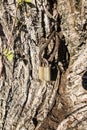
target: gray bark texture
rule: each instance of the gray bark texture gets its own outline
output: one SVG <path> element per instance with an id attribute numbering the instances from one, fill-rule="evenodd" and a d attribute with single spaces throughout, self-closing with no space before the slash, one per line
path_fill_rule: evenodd
<path id="1" fill-rule="evenodd" d="M 87 0 L 33 0 L 29 2 L 23 1 L 19 3 L 15 0 L 1 0 L 0 3 L 0 130 L 87 130 Z"/>

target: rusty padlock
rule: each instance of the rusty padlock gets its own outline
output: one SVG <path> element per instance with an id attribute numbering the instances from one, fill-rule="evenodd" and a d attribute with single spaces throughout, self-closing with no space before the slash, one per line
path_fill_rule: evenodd
<path id="1" fill-rule="evenodd" d="M 39 75 L 39 79 L 41 80 L 44 80 L 44 67 L 42 63 L 40 63 L 39 68 L 39 73 L 38 71 Z"/>
<path id="2" fill-rule="evenodd" d="M 41 64 L 40 62 L 39 71 L 39 79 L 41 80 L 50 81 L 51 79 L 51 75 L 50 70 L 51 72 L 50 67 L 48 61 L 45 59 L 43 59 L 43 63 Z"/>
<path id="3" fill-rule="evenodd" d="M 50 73 L 51 70 L 48 62 L 47 59 L 44 65 L 44 80 L 46 81 L 50 81 L 51 79 L 51 71 Z"/>

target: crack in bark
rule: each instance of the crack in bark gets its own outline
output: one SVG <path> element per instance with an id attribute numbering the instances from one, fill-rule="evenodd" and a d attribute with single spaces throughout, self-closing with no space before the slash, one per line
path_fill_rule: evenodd
<path id="1" fill-rule="evenodd" d="M 6 100 L 5 113 L 3 118 L 3 122 L 2 129 L 4 130 L 5 123 L 9 109 L 10 109 L 9 103 L 11 103 L 12 99 L 12 86 L 9 90 L 7 100 Z"/>
<path id="2" fill-rule="evenodd" d="M 21 117 L 23 111 L 26 105 L 28 98 L 29 92 L 29 88 L 31 84 L 31 83 L 32 82 L 28 81 L 29 82 L 26 87 L 27 87 L 26 92 L 26 98 L 23 104 L 22 109 L 20 113 L 19 117 Z"/>
<path id="3" fill-rule="evenodd" d="M 87 105 L 83 105 L 85 106 L 80 107 L 69 114 L 65 117 L 65 119 L 69 117 L 71 115 L 77 112 L 85 107 L 87 107 Z"/>

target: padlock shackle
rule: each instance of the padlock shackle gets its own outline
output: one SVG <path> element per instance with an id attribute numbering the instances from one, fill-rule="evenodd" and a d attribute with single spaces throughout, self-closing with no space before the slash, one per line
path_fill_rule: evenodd
<path id="1" fill-rule="evenodd" d="M 49 65 L 48 61 L 44 58 L 43 57 L 43 61 L 45 64 L 43 65 L 49 66 Z"/>
<path id="2" fill-rule="evenodd" d="M 48 59 L 42 58 L 41 57 L 40 66 L 46 66 L 44 65 L 49 66 L 49 62 L 46 60 Z"/>

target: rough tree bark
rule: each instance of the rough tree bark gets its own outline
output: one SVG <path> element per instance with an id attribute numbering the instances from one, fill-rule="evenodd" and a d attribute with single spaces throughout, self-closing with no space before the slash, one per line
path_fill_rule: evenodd
<path id="1" fill-rule="evenodd" d="M 43 128 L 44 120 L 52 109 L 55 104 L 55 99 L 57 102 L 57 110 L 54 114 L 58 113 L 57 122 L 55 129 L 60 130 L 75 130 L 86 130 L 87 126 L 87 78 L 87 60 L 87 19 L 87 10 L 86 6 L 87 1 L 78 0 L 59 0 L 56 2 L 56 0 L 32 0 L 32 3 L 23 2 L 18 8 L 17 1 L 13 0 L 2 0 L 0 3 L 0 108 L 0 129 L 3 130 L 42 130 L 44 129 L 49 130 L 54 128 L 48 127 Z M 44 61 L 48 62 L 51 69 L 51 80 L 49 81 L 39 79 L 39 72 L 40 62 Z M 13 60 L 9 60 L 9 58 L 5 52 L 7 50 L 12 52 L 14 56 Z M 51 40 L 51 35 L 54 30 L 55 32 Z M 69 57 L 71 62 L 69 64 Z M 56 3 L 57 4 L 58 10 L 56 7 Z M 44 65 L 46 63 L 41 63 Z M 66 109 L 64 114 L 64 109 Z M 62 113 L 60 113 L 62 109 Z M 70 52 L 70 58 L 69 56 Z"/>
<path id="2" fill-rule="evenodd" d="M 62 27 L 63 33 L 67 41 L 69 47 L 69 51 L 71 55 L 71 60 L 67 74 L 66 83 L 63 89 L 61 85 L 60 93 L 64 100 L 65 103 L 66 101 L 68 106 L 66 117 L 59 125 L 57 130 L 69 130 L 67 129 L 76 130 L 86 130 L 87 128 L 87 0 L 82 1 L 80 0 L 79 1 L 75 0 L 70 1 L 72 0 L 66 1 L 59 1 L 58 4 L 59 9 L 63 17 Z M 67 98 L 67 101 L 66 100 Z"/>

